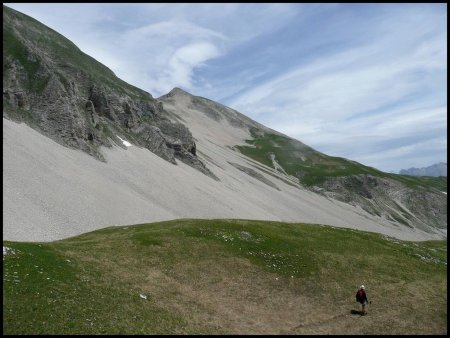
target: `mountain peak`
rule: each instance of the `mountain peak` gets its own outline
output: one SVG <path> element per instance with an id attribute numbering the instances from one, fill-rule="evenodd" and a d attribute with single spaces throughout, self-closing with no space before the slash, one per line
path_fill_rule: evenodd
<path id="1" fill-rule="evenodd" d="M 168 94 L 162 96 L 167 96 L 172 97 L 170 96 L 187 95 L 191 96 L 193 95 L 189 93 L 182 89 L 178 87 L 174 87 Z"/>

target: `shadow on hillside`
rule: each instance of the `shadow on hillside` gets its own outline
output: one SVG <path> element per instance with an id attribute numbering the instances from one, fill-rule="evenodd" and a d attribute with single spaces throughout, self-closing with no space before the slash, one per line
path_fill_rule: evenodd
<path id="1" fill-rule="evenodd" d="M 356 310 L 352 309 L 350 312 L 351 314 L 356 315 L 362 315 L 362 311 L 358 310 Z"/>

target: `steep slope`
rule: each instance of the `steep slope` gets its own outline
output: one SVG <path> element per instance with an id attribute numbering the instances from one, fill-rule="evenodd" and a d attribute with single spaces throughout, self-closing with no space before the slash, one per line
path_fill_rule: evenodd
<path id="1" fill-rule="evenodd" d="M 439 233 L 428 233 L 381 222 L 361 209 L 339 201 L 329 199 L 295 185 L 291 180 L 278 180 L 256 163 L 234 150 L 208 142 L 204 144 L 199 140 L 199 156 L 206 161 L 219 180 L 214 180 L 182 162 L 176 166 L 145 149 L 133 145 L 125 149 L 117 146 L 102 149 L 107 162 L 102 162 L 80 151 L 62 146 L 27 126 L 3 119 L 3 239 L 25 241 L 48 241 L 65 238 L 111 225 L 123 225 L 184 218 L 225 218 L 258 219 L 280 221 L 318 223 L 377 232 L 408 240 L 422 240 L 442 237 Z M 265 180 L 252 176 L 236 167 L 236 165 L 251 169 L 259 173 Z"/>
<path id="2" fill-rule="evenodd" d="M 235 150 L 258 162 L 260 170 L 279 178 L 331 198 L 360 207 L 382 222 L 387 222 L 400 227 L 418 228 L 429 232 L 442 231 L 446 234 L 447 224 L 447 178 L 419 178 L 385 173 L 378 170 L 344 158 L 334 157 L 321 153 L 297 140 L 265 127 L 232 109 L 202 97 L 194 96 L 177 88 L 160 98 L 164 107 L 176 120 L 186 124 L 190 129 L 199 144 L 213 143 L 227 153 L 223 158 L 232 158 L 231 150 Z"/>
<path id="3" fill-rule="evenodd" d="M 115 143 L 122 146 L 121 138 L 148 149 L 168 161 L 176 164 L 176 158 L 198 169 L 208 175 L 213 175 L 196 156 L 196 146 L 188 129 L 182 124 L 170 122 L 156 100 L 148 93 L 130 85 L 116 77 L 112 71 L 94 59 L 80 51 L 74 44 L 61 35 L 31 18 L 7 7 L 3 6 L 3 116 L 12 119 L 24 122 L 60 143 L 66 146 L 84 151 L 104 161 L 100 146 L 110 147 Z"/>

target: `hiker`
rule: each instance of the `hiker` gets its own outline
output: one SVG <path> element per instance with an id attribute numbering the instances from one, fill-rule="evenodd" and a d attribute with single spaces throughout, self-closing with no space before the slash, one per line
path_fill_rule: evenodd
<path id="1" fill-rule="evenodd" d="M 362 284 L 356 294 L 356 301 L 360 303 L 361 303 L 362 308 L 361 315 L 365 315 L 366 314 L 365 310 L 365 306 L 368 302 L 368 300 L 365 291 L 365 286 L 363 285 Z"/>

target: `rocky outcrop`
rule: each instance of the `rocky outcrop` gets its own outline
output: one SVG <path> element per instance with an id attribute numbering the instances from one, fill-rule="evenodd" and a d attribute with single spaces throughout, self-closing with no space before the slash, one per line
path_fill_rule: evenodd
<path id="1" fill-rule="evenodd" d="M 370 213 L 386 219 L 390 221 L 394 224 L 399 223 L 412 227 L 417 227 L 426 231 L 431 226 L 442 229 L 447 229 L 447 198 L 441 191 L 434 189 L 427 189 L 419 187 L 409 187 L 399 182 L 389 178 L 383 178 L 370 175 L 353 175 L 348 176 L 328 178 L 325 182 L 319 185 L 315 190 L 327 196 L 350 204 L 359 206 Z"/>
<path id="2" fill-rule="evenodd" d="M 161 102 L 155 99 L 151 95 L 120 80 L 107 68 L 83 53 L 65 38 L 31 18 L 3 6 L 3 17 L 4 41 L 8 46 L 4 48 L 3 67 L 3 116 L 10 119 L 22 121 L 63 145 L 82 150 L 103 161 L 101 146 L 109 147 L 116 143 L 122 145 L 115 135 L 126 136 L 132 143 L 146 148 L 175 165 L 177 159 L 212 177 L 216 178 L 196 155 L 196 144 L 188 128 L 177 122 L 172 122 L 168 119 Z"/>

